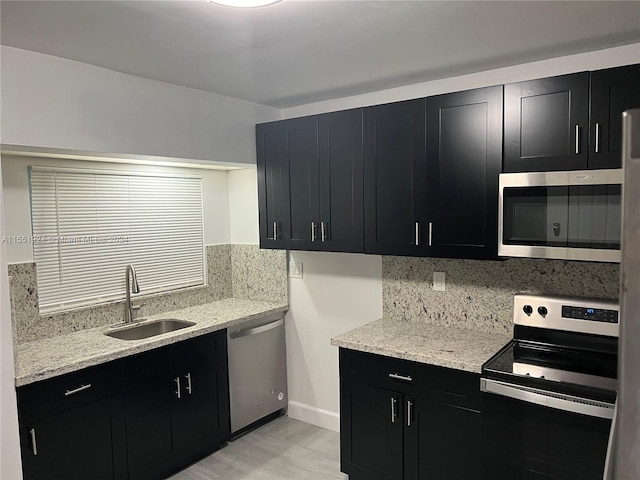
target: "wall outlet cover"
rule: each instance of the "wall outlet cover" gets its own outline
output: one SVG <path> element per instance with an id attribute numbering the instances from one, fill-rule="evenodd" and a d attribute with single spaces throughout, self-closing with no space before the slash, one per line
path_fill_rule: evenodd
<path id="1" fill-rule="evenodd" d="M 445 291 L 446 289 L 446 276 L 444 272 L 435 272 L 434 270 L 433 275 L 433 290 L 438 291 Z"/>
<path id="2" fill-rule="evenodd" d="M 289 277 L 292 278 L 303 278 L 303 263 L 301 262 L 295 262 L 294 260 L 290 260 L 289 265 Z"/>

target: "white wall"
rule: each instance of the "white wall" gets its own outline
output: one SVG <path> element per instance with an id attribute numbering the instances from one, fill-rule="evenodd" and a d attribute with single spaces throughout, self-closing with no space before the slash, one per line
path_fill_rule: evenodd
<path id="1" fill-rule="evenodd" d="M 460 76 L 414 84 L 397 88 L 299 106 L 283 110 L 283 118 L 288 118 L 397 101 L 434 95 L 451 92 L 521 81 L 582 71 L 602 69 L 629 64 L 640 63 L 640 43 L 528 63 Z"/>
<path id="2" fill-rule="evenodd" d="M 226 170 L 190 169 L 141 165 L 130 165 L 54 159 L 2 156 L 2 167 L 3 201 L 12 207 L 5 210 L 6 235 L 31 236 L 31 218 L 27 166 L 32 165 L 41 165 L 125 171 L 146 171 L 180 173 L 203 175 L 204 231 L 205 245 L 229 243 L 230 239 L 229 194 Z M 27 243 L 7 243 L 8 263 L 33 262 L 32 244 Z M 257 218 L 257 206 L 255 206 L 255 215 Z"/>
<path id="3" fill-rule="evenodd" d="M 230 227 L 230 235 L 231 243 L 238 244 L 259 244 L 258 208 L 257 173 L 255 166 L 247 169 L 229 171 L 228 175 L 229 193 Z"/>
<path id="4" fill-rule="evenodd" d="M 338 253 L 304 252 L 290 252 L 290 259 L 303 264 L 303 279 L 290 278 L 290 309 L 286 317 L 286 335 L 289 405 L 289 416 L 337 431 L 339 427 L 338 349 L 330 345 L 330 338 L 381 317 L 382 313 L 381 256 Z"/>
<path id="5" fill-rule="evenodd" d="M 1 87 L 2 143 L 101 152 L 150 155 L 211 160 L 225 162 L 255 163 L 255 141 L 254 124 L 278 118 L 280 114 L 277 109 L 223 96 L 124 74 L 78 62 L 10 47 L 1 46 Z"/>
<path id="6" fill-rule="evenodd" d="M 7 271 L 7 257 L 6 244 L 0 241 L 0 478 L 7 480 L 22 479 L 21 470 L 16 397 L 14 385 L 15 368 L 14 363 L 13 338 L 9 299 L 9 289 Z M 0 181 L 0 238 L 5 235 L 4 219 L 5 203 L 1 200 L 3 191 Z M 0 176 L 3 170 L 0 164 Z"/>

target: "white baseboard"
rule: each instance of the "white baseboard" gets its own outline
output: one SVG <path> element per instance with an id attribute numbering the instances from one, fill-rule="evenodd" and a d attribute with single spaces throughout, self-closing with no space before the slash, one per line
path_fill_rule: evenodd
<path id="1" fill-rule="evenodd" d="M 339 432 L 340 424 L 340 419 L 339 414 L 295 401 L 288 401 L 288 416 L 295 419 L 337 432 Z"/>

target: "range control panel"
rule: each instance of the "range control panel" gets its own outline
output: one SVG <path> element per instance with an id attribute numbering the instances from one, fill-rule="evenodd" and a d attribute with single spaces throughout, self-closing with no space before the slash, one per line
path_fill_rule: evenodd
<path id="1" fill-rule="evenodd" d="M 583 320 L 587 320 L 612 323 L 619 323 L 619 318 L 618 311 L 598 308 L 586 307 L 581 307 L 566 305 L 562 305 L 562 317 L 567 318 Z"/>
<path id="2" fill-rule="evenodd" d="M 514 296 L 514 324 L 550 329 L 592 334 L 618 337 L 619 333 L 619 305 L 615 302 L 595 299 L 519 294 Z"/>

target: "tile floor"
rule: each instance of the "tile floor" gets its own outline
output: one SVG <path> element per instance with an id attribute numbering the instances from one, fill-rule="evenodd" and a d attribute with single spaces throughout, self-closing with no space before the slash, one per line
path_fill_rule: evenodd
<path id="1" fill-rule="evenodd" d="M 346 476 L 339 471 L 339 434 L 335 432 L 318 427 L 283 416 L 231 442 L 225 447 L 171 477 L 171 480 L 347 480 Z"/>

